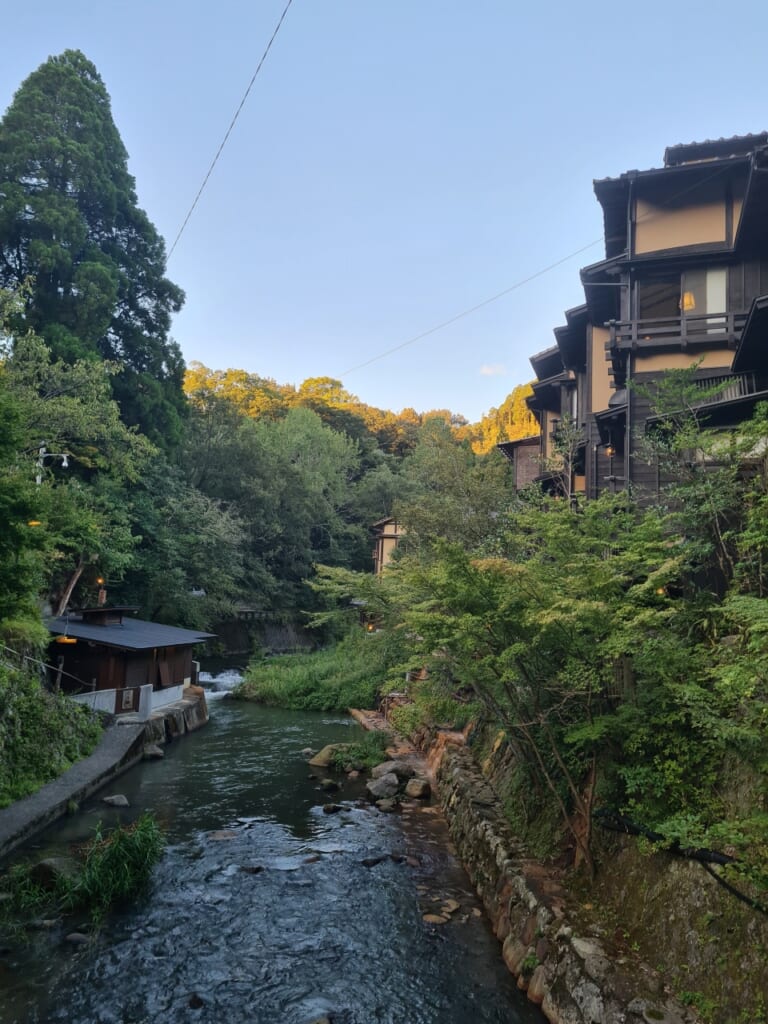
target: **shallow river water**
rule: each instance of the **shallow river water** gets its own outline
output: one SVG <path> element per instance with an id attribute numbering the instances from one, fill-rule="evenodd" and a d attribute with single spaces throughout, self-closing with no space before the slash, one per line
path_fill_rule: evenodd
<path id="1" fill-rule="evenodd" d="M 129 809 L 105 808 L 98 798 L 38 841 L 35 856 L 58 850 L 91 834 L 96 821 L 124 822 L 151 808 L 164 828 L 169 845 L 154 874 L 150 892 L 137 906 L 110 917 L 88 945 L 73 947 L 64 938 L 80 921 L 67 920 L 32 932 L 32 943 L 22 948 L 11 942 L 0 950 L 0 1023 L 53 1022 L 72 1024 L 231 1024 L 309 1024 L 326 1015 L 334 1024 L 537 1024 L 544 1018 L 516 989 L 464 873 L 450 853 L 442 817 L 434 809 L 412 810 L 401 817 L 383 815 L 359 802 L 363 783 L 345 783 L 341 792 L 326 796 L 312 779 L 301 749 L 354 738 L 359 728 L 346 717 L 278 711 L 221 699 L 210 699 L 211 723 L 204 729 L 169 746 L 163 761 L 143 763 L 116 781 L 107 792 L 126 794 Z M 447 925 L 426 925 L 422 914 L 439 908 L 448 898 L 459 904 Z M 326 815 L 321 806 L 331 800 L 343 804 L 340 812 Z"/>

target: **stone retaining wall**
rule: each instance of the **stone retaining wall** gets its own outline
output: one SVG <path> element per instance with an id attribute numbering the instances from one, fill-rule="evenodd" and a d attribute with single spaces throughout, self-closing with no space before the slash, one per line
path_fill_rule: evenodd
<path id="1" fill-rule="evenodd" d="M 558 875 L 527 859 L 504 819 L 497 796 L 457 735 L 440 734 L 427 752 L 455 845 L 485 906 L 502 947 L 504 960 L 532 1001 L 539 1004 L 551 1024 L 689 1024 L 697 1019 L 693 1012 L 666 995 L 657 972 L 630 950 L 618 948 L 585 901 L 580 901 L 565 890 Z"/>

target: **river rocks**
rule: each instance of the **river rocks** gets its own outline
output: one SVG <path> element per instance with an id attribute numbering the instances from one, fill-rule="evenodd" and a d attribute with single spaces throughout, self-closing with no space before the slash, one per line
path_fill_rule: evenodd
<path id="1" fill-rule="evenodd" d="M 372 779 L 377 779 L 388 774 L 394 774 L 398 780 L 404 782 L 413 777 L 415 772 L 412 766 L 406 762 L 402 761 L 388 761 L 375 766 L 371 772 Z"/>
<path id="2" fill-rule="evenodd" d="M 322 767 L 326 768 L 331 766 L 333 762 L 335 754 L 340 751 L 348 749 L 350 745 L 346 743 L 338 743 L 334 744 L 329 744 L 325 746 L 316 754 L 310 758 L 308 763 L 315 767 Z"/>
<path id="3" fill-rule="evenodd" d="M 428 780 L 421 778 L 412 778 L 407 783 L 405 789 L 405 795 L 413 799 L 428 799 L 431 794 L 431 786 Z"/>
<path id="4" fill-rule="evenodd" d="M 385 813 L 390 813 L 396 810 L 398 806 L 398 801 L 393 798 L 385 798 L 376 801 L 375 805 L 378 810 Z"/>
<path id="5" fill-rule="evenodd" d="M 366 785 L 366 791 L 371 801 L 373 802 L 394 797 L 397 793 L 400 787 L 400 781 L 397 775 L 392 772 L 388 772 L 372 778 Z"/>
<path id="6" fill-rule="evenodd" d="M 90 940 L 90 937 L 86 934 L 77 931 L 69 933 L 65 936 L 64 941 L 69 944 L 74 946 L 87 944 Z"/>
<path id="7" fill-rule="evenodd" d="M 60 880 L 71 881 L 79 875 L 79 868 L 77 862 L 71 858 L 64 856 L 53 856 L 42 860 L 31 868 L 29 876 L 31 882 L 47 891 L 55 889 Z"/>
<path id="8" fill-rule="evenodd" d="M 339 812 L 343 809 L 342 805 L 334 803 L 325 803 L 322 808 L 323 813 L 328 814 L 334 814 Z"/>
<path id="9" fill-rule="evenodd" d="M 320 781 L 320 788 L 326 792 L 336 792 L 340 790 L 340 784 L 331 778 L 325 778 Z"/>
<path id="10" fill-rule="evenodd" d="M 130 805 L 128 799 L 122 794 L 118 794 L 114 795 L 108 796 L 102 798 L 102 802 L 110 806 L 117 807 L 129 807 Z"/>
<path id="11" fill-rule="evenodd" d="M 315 755 L 315 751 L 312 748 L 308 747 L 301 750 L 301 755 L 307 759 L 311 758 Z"/>
<path id="12" fill-rule="evenodd" d="M 426 913 L 422 915 L 422 919 L 426 924 L 441 925 L 449 922 L 449 917 L 442 915 L 431 913 Z"/>
<path id="13" fill-rule="evenodd" d="M 165 755 L 163 749 L 156 744 L 146 744 L 143 749 L 143 758 L 146 760 L 156 760 L 163 759 Z"/>

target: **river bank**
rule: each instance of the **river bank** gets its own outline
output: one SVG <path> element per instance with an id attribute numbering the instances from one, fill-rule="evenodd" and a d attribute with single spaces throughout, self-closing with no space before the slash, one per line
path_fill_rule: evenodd
<path id="1" fill-rule="evenodd" d="M 519 986 L 553 1024 L 693 1024 L 700 1019 L 693 1010 L 671 996 L 657 970 L 633 951 L 617 945 L 607 933 L 587 899 L 568 890 L 562 873 L 529 859 L 506 822 L 498 796 L 467 748 L 463 732 L 438 731 L 421 750 L 400 738 L 391 755 L 409 760 L 434 779 L 451 838 L 483 904 L 501 948 L 504 961 Z M 384 716 L 370 711 L 351 711 L 357 720 L 367 729 L 388 729 Z"/>
<path id="2" fill-rule="evenodd" d="M 58 819 L 76 810 L 83 801 L 124 773 L 146 756 L 162 756 L 160 748 L 177 737 L 200 728 L 208 722 L 208 711 L 203 687 L 187 687 L 183 698 L 152 713 L 147 721 L 139 721 L 136 715 L 124 715 L 106 727 L 96 750 L 34 793 L 0 811 L 0 861 Z"/>
<path id="3" fill-rule="evenodd" d="M 505 967 L 477 899 L 452 851 L 439 808 L 420 805 L 400 816 L 381 814 L 364 798 L 365 779 L 336 776 L 342 789 L 327 794 L 317 771 L 309 769 L 301 750 L 356 739 L 360 728 L 345 715 L 293 712 L 213 699 L 209 726 L 184 742 L 170 744 L 163 760 L 140 762 L 119 779 L 128 807 L 108 807 L 96 796 L 85 802 L 78 815 L 65 818 L 35 840 L 37 858 L 81 842 L 99 821 L 127 824 L 145 810 L 153 811 L 169 842 L 145 900 L 112 914 L 87 945 L 72 947 L 65 940 L 74 923 L 54 920 L 32 932 L 28 946 L 8 945 L 0 956 L 0 1019 L 6 1024 L 49 1022 L 93 1024 L 148 1020 L 208 1024 L 309 1024 L 325 1017 L 336 1024 L 544 1024 L 539 1011 L 520 994 Z M 437 927 L 423 918 L 443 906 L 450 921 Z"/>

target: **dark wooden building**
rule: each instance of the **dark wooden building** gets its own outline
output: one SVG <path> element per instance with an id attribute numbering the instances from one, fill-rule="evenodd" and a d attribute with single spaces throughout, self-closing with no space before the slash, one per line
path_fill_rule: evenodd
<path id="1" fill-rule="evenodd" d="M 605 259 L 580 271 L 586 303 L 566 313 L 566 324 L 555 329 L 555 345 L 531 359 L 537 377 L 529 403 L 541 427 L 540 457 L 551 464 L 553 439 L 565 416 L 582 433 L 583 457 L 573 461 L 571 488 L 593 497 L 603 491 L 630 488 L 639 495 L 659 490 L 659 469 L 637 457 L 639 440 L 653 416 L 649 394 L 663 372 L 698 365 L 696 376 L 703 390 L 721 384 L 718 394 L 704 398 L 712 423 L 732 428 L 751 416 L 756 402 L 768 396 L 768 133 L 668 147 L 662 167 L 595 181 L 594 190 L 604 215 Z"/>
<path id="2" fill-rule="evenodd" d="M 196 664 L 193 659 L 193 646 L 212 638 L 213 634 L 164 625 L 135 618 L 130 614 L 137 609 L 122 607 L 99 607 L 48 620 L 46 625 L 54 637 L 49 648 L 49 666 L 53 685 L 96 707 L 115 713 L 139 711 L 142 694 L 161 694 L 150 699 L 151 707 L 159 706 L 180 695 L 184 687 L 197 683 Z M 99 695 L 89 700 L 85 697 Z"/>

